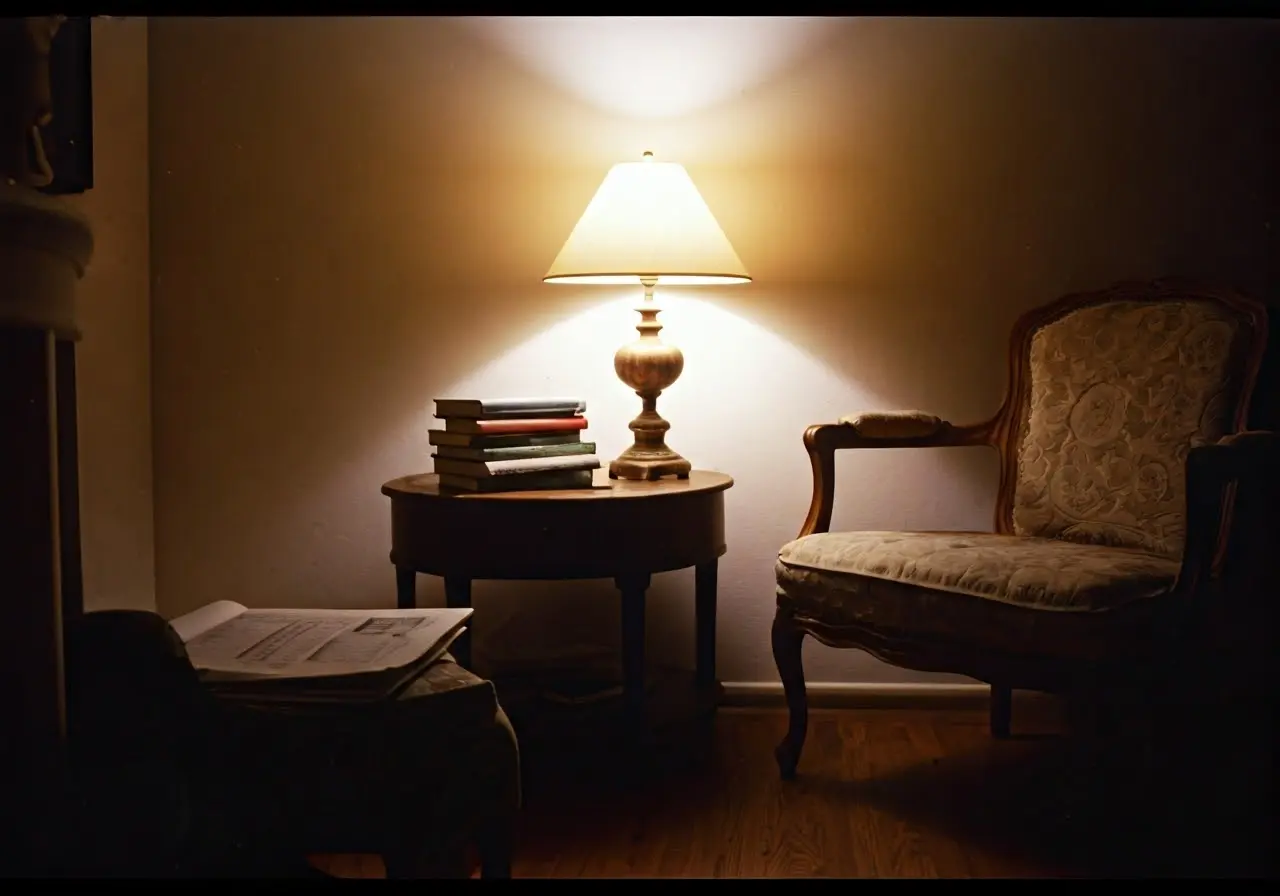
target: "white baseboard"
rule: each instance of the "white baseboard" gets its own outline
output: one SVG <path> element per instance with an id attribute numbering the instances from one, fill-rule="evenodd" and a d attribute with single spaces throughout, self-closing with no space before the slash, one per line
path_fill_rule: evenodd
<path id="1" fill-rule="evenodd" d="M 986 709 L 989 704 L 990 686 L 980 683 L 871 683 L 811 682 L 805 687 L 812 707 L 847 708 Z M 781 682 L 723 682 L 723 706 L 778 707 L 786 705 Z M 1015 691 L 1015 700 L 1020 703 L 1029 698 L 1035 700 L 1043 696 L 1032 692 Z"/>

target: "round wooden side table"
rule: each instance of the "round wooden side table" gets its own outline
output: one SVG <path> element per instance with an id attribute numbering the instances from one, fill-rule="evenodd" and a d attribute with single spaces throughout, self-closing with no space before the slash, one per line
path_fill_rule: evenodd
<path id="1" fill-rule="evenodd" d="M 392 562 L 396 566 L 398 607 L 415 606 L 415 580 L 418 572 L 443 577 L 448 607 L 470 607 L 472 579 L 566 579 L 613 578 L 621 596 L 623 701 L 631 720 L 643 720 L 645 697 L 645 597 L 652 573 L 695 567 L 695 683 L 701 688 L 715 687 L 715 664 L 717 560 L 726 550 L 724 530 L 724 492 L 733 485 L 732 477 L 716 472 L 693 470 L 688 478 L 651 481 L 612 480 L 600 469 L 592 489 L 475 493 L 441 492 L 435 474 L 409 476 L 386 483 L 381 491 L 392 500 Z M 452 648 L 463 666 L 471 665 L 466 633 Z"/>

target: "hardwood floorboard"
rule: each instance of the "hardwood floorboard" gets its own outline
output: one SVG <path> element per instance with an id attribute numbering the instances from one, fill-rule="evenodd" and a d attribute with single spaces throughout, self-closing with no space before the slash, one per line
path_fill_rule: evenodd
<path id="1" fill-rule="evenodd" d="M 780 781 L 771 750 L 785 728 L 785 713 L 775 709 L 725 708 L 715 718 L 702 761 L 669 767 L 658 763 L 646 774 L 628 773 L 595 761 L 529 775 L 513 870 L 516 877 L 583 878 L 844 878 L 865 877 L 946 878 L 1143 876 L 1143 862 L 1154 862 L 1151 843 L 1137 843 L 1148 817 L 1160 816 L 1162 794 L 1130 796 L 1113 820 L 1106 816 L 1116 781 L 1103 781 L 1053 715 L 1018 719 L 1020 736 L 998 742 L 989 736 L 985 712 L 952 710 L 815 710 L 797 781 Z M 375 857 L 316 857 L 316 865 L 337 876 L 378 877 L 383 869 Z M 1156 844 L 1154 850 L 1176 851 L 1179 846 Z"/>

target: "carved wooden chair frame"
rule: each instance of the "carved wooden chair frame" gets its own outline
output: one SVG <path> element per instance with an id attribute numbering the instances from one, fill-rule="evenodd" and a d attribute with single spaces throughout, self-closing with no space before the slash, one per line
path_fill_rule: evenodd
<path id="1" fill-rule="evenodd" d="M 1008 385 L 1002 405 L 992 419 L 964 426 L 945 422 L 929 435 L 909 438 L 876 437 L 860 434 L 844 423 L 811 425 L 803 435 L 813 474 L 813 498 L 798 537 L 829 531 L 834 501 L 836 450 L 858 449 L 988 446 L 1000 452 L 1000 475 L 993 530 L 999 534 L 1014 534 L 1012 521 L 1019 435 L 1029 398 L 1031 339 L 1040 328 L 1077 309 L 1126 301 L 1209 300 L 1232 309 L 1252 328 L 1253 340 L 1235 355 L 1241 394 L 1231 416 L 1230 431 L 1237 434 L 1246 427 L 1249 402 L 1265 350 L 1267 317 L 1264 305 L 1237 293 L 1172 278 L 1154 281 L 1122 283 L 1105 290 L 1072 294 L 1022 315 L 1013 328 L 1008 359 Z M 806 634 L 830 647 L 859 648 L 892 665 L 919 670 L 963 674 L 991 683 L 990 726 L 994 737 L 1009 736 L 1012 689 L 1019 688 L 1061 693 L 1087 691 L 1121 672 L 1025 655 L 966 648 L 963 644 L 882 632 L 856 625 L 835 626 L 802 616 L 780 601 L 772 627 L 772 647 L 790 711 L 789 731 L 775 753 L 784 778 L 793 777 L 807 730 L 807 704 L 801 650 Z M 1193 448 L 1187 462 L 1187 498 L 1186 543 L 1174 596 L 1192 603 L 1225 551 L 1231 488 L 1242 468 L 1252 469 L 1264 454 L 1269 457 L 1280 438 L 1268 433 L 1228 436 L 1216 444 Z"/>

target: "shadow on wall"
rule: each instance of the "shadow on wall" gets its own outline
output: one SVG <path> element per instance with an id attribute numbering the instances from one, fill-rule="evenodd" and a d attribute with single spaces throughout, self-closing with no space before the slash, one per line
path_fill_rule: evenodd
<path id="1" fill-rule="evenodd" d="M 869 406 L 920 407 L 959 421 L 988 416 L 1001 400 L 1007 333 L 1017 314 L 1067 291 L 1166 273 L 1202 276 L 1264 295 L 1280 291 L 1274 116 L 1276 28 L 1257 22 L 876 19 L 834 20 L 793 32 L 769 64 L 674 119 L 599 109 L 553 79 L 572 65 L 540 67 L 473 23 L 439 19 L 152 19 L 150 44 L 157 595 L 166 614 L 234 593 L 251 603 L 385 604 L 391 593 L 382 481 L 426 465 L 427 401 L 461 385 L 494 392 L 500 382 L 585 384 L 602 444 L 614 438 L 636 402 L 610 374 L 607 356 L 633 333 L 625 295 L 538 282 L 609 166 L 649 148 L 685 164 L 755 279 L 753 285 L 672 293 L 665 334 L 687 350 L 687 373 L 668 398 L 674 445 L 700 464 L 733 471 L 731 551 L 722 565 L 722 676 L 772 678 L 766 638 L 773 553 L 802 520 L 810 482 L 799 436 L 803 425 Z M 871 528 L 986 524 L 995 468 L 961 453 L 924 461 L 858 457 L 841 466 L 851 500 L 838 522 Z M 751 332 L 794 361 L 791 387 L 763 396 L 718 373 L 736 344 L 715 334 Z M 680 573 L 655 585 L 655 623 L 683 655 L 689 629 Z M 598 323 L 591 349 L 553 344 L 542 335 L 583 315 Z M 711 436 L 694 412 L 712 402 L 724 408 L 722 431 Z M 814 678 L 851 676 L 835 659 L 818 661 Z M 607 585 L 563 589 L 602 600 Z M 644 77 L 643 46 L 626 65 Z"/>

